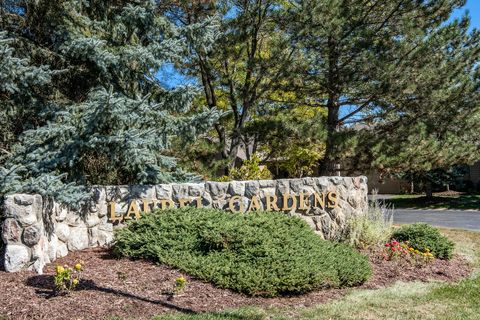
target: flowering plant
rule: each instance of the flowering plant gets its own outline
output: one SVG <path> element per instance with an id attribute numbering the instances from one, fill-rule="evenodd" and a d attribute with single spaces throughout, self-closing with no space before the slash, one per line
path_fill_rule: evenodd
<path id="1" fill-rule="evenodd" d="M 408 241 L 400 242 L 393 240 L 390 242 L 385 244 L 384 259 L 387 260 L 391 260 L 403 257 L 407 260 L 417 265 L 422 265 L 427 264 L 433 261 L 434 257 L 429 248 L 423 252 L 410 246 Z"/>
<path id="2" fill-rule="evenodd" d="M 76 288 L 80 281 L 83 269 L 82 262 L 77 262 L 72 269 L 66 265 L 63 266 L 57 265 L 55 271 L 56 271 L 54 279 L 55 287 L 55 292 L 57 295 L 63 293 L 68 293 Z"/>
<path id="3" fill-rule="evenodd" d="M 385 245 L 385 253 L 384 258 L 387 260 L 391 260 L 404 256 L 404 257 L 408 257 L 409 253 L 408 246 L 408 242 L 399 242 L 395 240 L 392 240 L 392 241 L 386 244 Z"/>

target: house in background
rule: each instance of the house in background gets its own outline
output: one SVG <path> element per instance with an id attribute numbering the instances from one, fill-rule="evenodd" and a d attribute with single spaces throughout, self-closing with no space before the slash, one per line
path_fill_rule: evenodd
<path id="1" fill-rule="evenodd" d="M 409 193 L 412 187 L 410 182 L 406 180 L 398 179 L 390 177 L 388 178 L 381 177 L 376 171 L 367 175 L 368 181 L 369 192 L 375 189 L 377 190 L 379 194 L 398 194 Z M 468 167 L 468 171 L 465 175 L 461 180 L 461 181 L 465 186 L 467 188 L 475 189 L 476 191 L 480 191 L 480 161 Z"/>

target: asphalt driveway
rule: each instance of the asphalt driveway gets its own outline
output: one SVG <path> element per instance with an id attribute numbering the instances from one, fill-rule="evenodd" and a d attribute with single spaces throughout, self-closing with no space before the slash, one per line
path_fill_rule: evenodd
<path id="1" fill-rule="evenodd" d="M 462 229 L 477 231 L 480 231 L 480 211 L 462 210 L 432 210 L 410 209 L 395 209 L 393 217 L 395 224 L 400 224 L 420 222 L 424 222 L 435 226 L 442 227 Z"/>

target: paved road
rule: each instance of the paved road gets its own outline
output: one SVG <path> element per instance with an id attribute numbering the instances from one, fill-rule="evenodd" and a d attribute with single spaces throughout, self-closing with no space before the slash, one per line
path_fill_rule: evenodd
<path id="1" fill-rule="evenodd" d="M 436 226 L 443 227 L 463 229 L 478 231 L 480 231 L 480 211 L 449 210 L 427 210 L 405 209 L 394 209 L 394 223 L 402 224 L 406 223 L 423 222 Z"/>

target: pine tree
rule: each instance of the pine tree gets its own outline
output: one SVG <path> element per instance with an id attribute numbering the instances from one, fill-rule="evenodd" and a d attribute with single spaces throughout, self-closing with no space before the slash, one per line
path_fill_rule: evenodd
<path id="1" fill-rule="evenodd" d="M 289 28 L 293 42 L 301 44 L 310 62 L 303 71 L 303 83 L 297 88 L 316 98 L 316 104 L 327 110 L 327 144 L 325 157 L 321 162 L 324 175 L 336 172 L 336 164 L 343 163 L 348 165 L 343 172 L 375 168 L 387 172 L 406 170 L 426 171 L 479 159 L 478 130 L 479 89 L 480 34 L 478 30 L 469 31 L 469 16 L 454 20 L 450 19 L 453 11 L 465 4 L 465 0 L 432 1 L 373 1 L 361 2 L 349 0 L 309 1 L 292 1 L 290 21 L 294 21 Z M 359 131 L 355 124 L 359 124 L 365 128 Z"/>
<path id="2" fill-rule="evenodd" d="M 16 21 L 23 21 L 21 29 L 13 20 L 7 27 L 13 39 L 32 49 L 30 55 L 32 64 L 44 63 L 38 68 L 52 70 L 55 75 L 48 85 L 52 94 L 42 102 L 42 112 L 37 114 L 40 120 L 38 125 L 22 133 L 17 144 L 11 147 L 11 153 L 2 170 L 3 190 L 35 192 L 55 197 L 68 204 L 80 204 L 89 194 L 79 191 L 79 187 L 97 184 L 157 183 L 188 180 L 194 178 L 177 167 L 176 159 L 168 156 L 169 142 L 172 136 L 192 139 L 218 120 L 220 113 L 212 108 L 189 114 L 194 89 L 186 87 L 166 91 L 154 76 L 164 63 L 176 60 L 187 49 L 185 40 L 186 36 L 208 49 L 216 35 L 216 25 L 211 21 L 178 29 L 159 12 L 157 2 L 128 0 L 115 2 L 70 0 L 60 1 L 19 1 L 17 7 L 3 6 L 2 13 L 16 16 Z M 23 50 L 25 56 L 29 51 Z"/>

